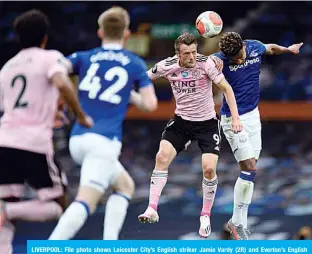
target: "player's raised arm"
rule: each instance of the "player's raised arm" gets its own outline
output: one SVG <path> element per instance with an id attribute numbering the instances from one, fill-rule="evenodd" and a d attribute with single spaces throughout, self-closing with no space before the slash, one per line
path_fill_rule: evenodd
<path id="1" fill-rule="evenodd" d="M 139 92 L 134 91 L 131 91 L 130 102 L 141 110 L 144 111 L 148 111 L 150 112 L 156 110 L 158 105 L 158 100 L 156 96 L 154 86 L 150 79 L 154 80 L 160 77 L 161 77 L 157 72 L 157 67 L 154 66 L 153 68 L 146 72 L 146 66 L 144 62 L 140 60 L 139 65 L 139 71 L 137 75 L 137 81 L 139 88 Z"/>
<path id="2" fill-rule="evenodd" d="M 299 51 L 303 43 L 297 43 L 299 44 L 294 44 L 288 47 L 284 47 L 276 44 L 266 44 L 264 45 L 266 49 L 265 54 L 268 55 L 277 55 L 289 53 L 296 55 L 299 54 Z"/>
<path id="3" fill-rule="evenodd" d="M 238 110 L 234 93 L 232 88 L 229 84 L 225 78 L 223 78 L 219 83 L 215 83 L 220 89 L 222 91 L 229 106 L 230 112 L 231 110 L 232 122 L 232 128 L 235 133 L 240 132 L 242 129 L 242 125 L 240 122 L 239 117 Z"/>
<path id="4" fill-rule="evenodd" d="M 232 128 L 235 133 L 239 132 L 242 130 L 242 126 L 240 122 L 239 117 L 236 101 L 234 93 L 232 88 L 229 84 L 225 78 L 223 78 L 219 83 L 215 83 L 220 89 L 222 91 L 229 106 L 230 112 L 231 110 L 232 122 Z"/>
<path id="5" fill-rule="evenodd" d="M 239 132 L 242 130 L 242 126 L 240 122 L 235 96 L 232 88 L 226 80 L 222 72 L 216 65 L 214 61 L 211 57 L 209 57 L 206 63 L 206 68 L 205 68 L 209 77 L 212 81 L 212 82 L 218 86 L 223 93 L 228 104 L 231 112 L 232 118 L 232 128 L 235 133 Z"/>
<path id="6" fill-rule="evenodd" d="M 130 102 L 141 110 L 143 111 L 147 111 L 151 112 L 156 110 L 158 105 L 158 100 L 156 96 L 153 84 L 151 82 L 151 84 L 147 86 L 140 89 L 139 88 L 139 92 L 134 91 L 131 91 Z"/>

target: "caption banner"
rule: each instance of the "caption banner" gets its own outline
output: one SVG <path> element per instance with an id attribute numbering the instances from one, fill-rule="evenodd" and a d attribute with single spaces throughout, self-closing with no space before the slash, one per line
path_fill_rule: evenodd
<path id="1" fill-rule="evenodd" d="M 246 254 L 253 253 L 293 253 L 291 254 L 305 253 L 312 254 L 312 241 L 299 241 L 295 240 L 271 241 L 256 240 L 248 241 L 224 241 L 216 240 L 210 241 L 200 240 L 194 241 L 172 240 L 153 240 L 149 241 L 143 240 L 106 241 L 95 241 L 91 240 L 81 241 L 77 240 L 65 241 L 43 241 L 27 241 L 27 254 L 38 253 L 70 253 L 74 254 L 87 253 L 132 253 L 155 254 L 186 253 L 216 253 L 231 254 L 242 253 Z"/>

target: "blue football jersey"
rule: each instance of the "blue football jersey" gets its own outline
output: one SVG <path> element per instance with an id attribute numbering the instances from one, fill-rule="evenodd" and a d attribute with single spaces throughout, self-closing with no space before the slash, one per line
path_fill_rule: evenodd
<path id="1" fill-rule="evenodd" d="M 241 115 L 250 112 L 258 106 L 259 100 L 260 89 L 259 84 L 259 77 L 262 57 L 265 53 L 266 49 L 263 43 L 256 40 L 245 40 L 246 48 L 246 59 L 245 63 L 240 65 L 231 63 L 229 59 L 221 52 L 216 53 L 215 56 L 216 56 L 223 60 L 224 65 L 223 72 L 224 76 L 231 86 L 234 92 L 237 104 L 239 114 Z M 224 97 L 223 102 L 221 109 L 221 115 L 231 116 L 230 109 Z"/>
<path id="2" fill-rule="evenodd" d="M 73 73 L 79 76 L 78 95 L 81 106 L 86 113 L 94 119 L 94 126 L 89 129 L 82 126 L 76 122 L 73 127 L 71 135 L 79 135 L 90 132 L 102 135 L 108 138 L 122 140 L 122 126 L 127 110 L 131 91 L 136 84 L 138 89 L 152 84 L 146 73 L 146 65 L 142 59 L 136 55 L 126 50 L 117 47 L 99 47 L 88 51 L 76 52 L 68 57 L 72 64 L 73 68 Z"/>

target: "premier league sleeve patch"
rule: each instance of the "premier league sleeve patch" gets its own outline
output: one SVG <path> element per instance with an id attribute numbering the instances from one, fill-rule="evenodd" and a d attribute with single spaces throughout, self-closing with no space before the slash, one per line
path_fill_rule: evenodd
<path id="1" fill-rule="evenodd" d="M 157 65 L 154 65 L 151 70 L 153 74 L 156 74 L 157 72 Z"/>

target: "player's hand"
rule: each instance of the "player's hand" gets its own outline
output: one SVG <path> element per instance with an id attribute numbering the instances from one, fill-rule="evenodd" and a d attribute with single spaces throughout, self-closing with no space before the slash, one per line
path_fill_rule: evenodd
<path id="1" fill-rule="evenodd" d="M 234 133 L 238 133 L 242 131 L 243 129 L 243 127 L 239 119 L 232 119 L 232 130 Z"/>
<path id="2" fill-rule="evenodd" d="M 60 128 L 64 126 L 65 124 L 69 124 L 69 120 L 65 114 L 62 110 L 61 110 L 57 111 L 57 112 L 55 116 L 54 124 L 54 128 Z"/>
<path id="3" fill-rule="evenodd" d="M 94 123 L 92 118 L 89 116 L 85 114 L 83 114 L 78 116 L 77 117 L 77 122 L 81 125 L 85 127 L 90 128 L 92 127 Z"/>
<path id="4" fill-rule="evenodd" d="M 300 43 L 298 44 L 294 44 L 288 47 L 288 48 L 290 51 L 292 53 L 296 55 L 299 54 L 299 50 L 303 44 L 304 43 Z"/>
<path id="5" fill-rule="evenodd" d="M 214 62 L 218 71 L 221 72 L 222 72 L 223 68 L 223 61 L 219 58 L 215 56 L 211 55 L 213 56 L 210 56 L 211 58 Z"/>

